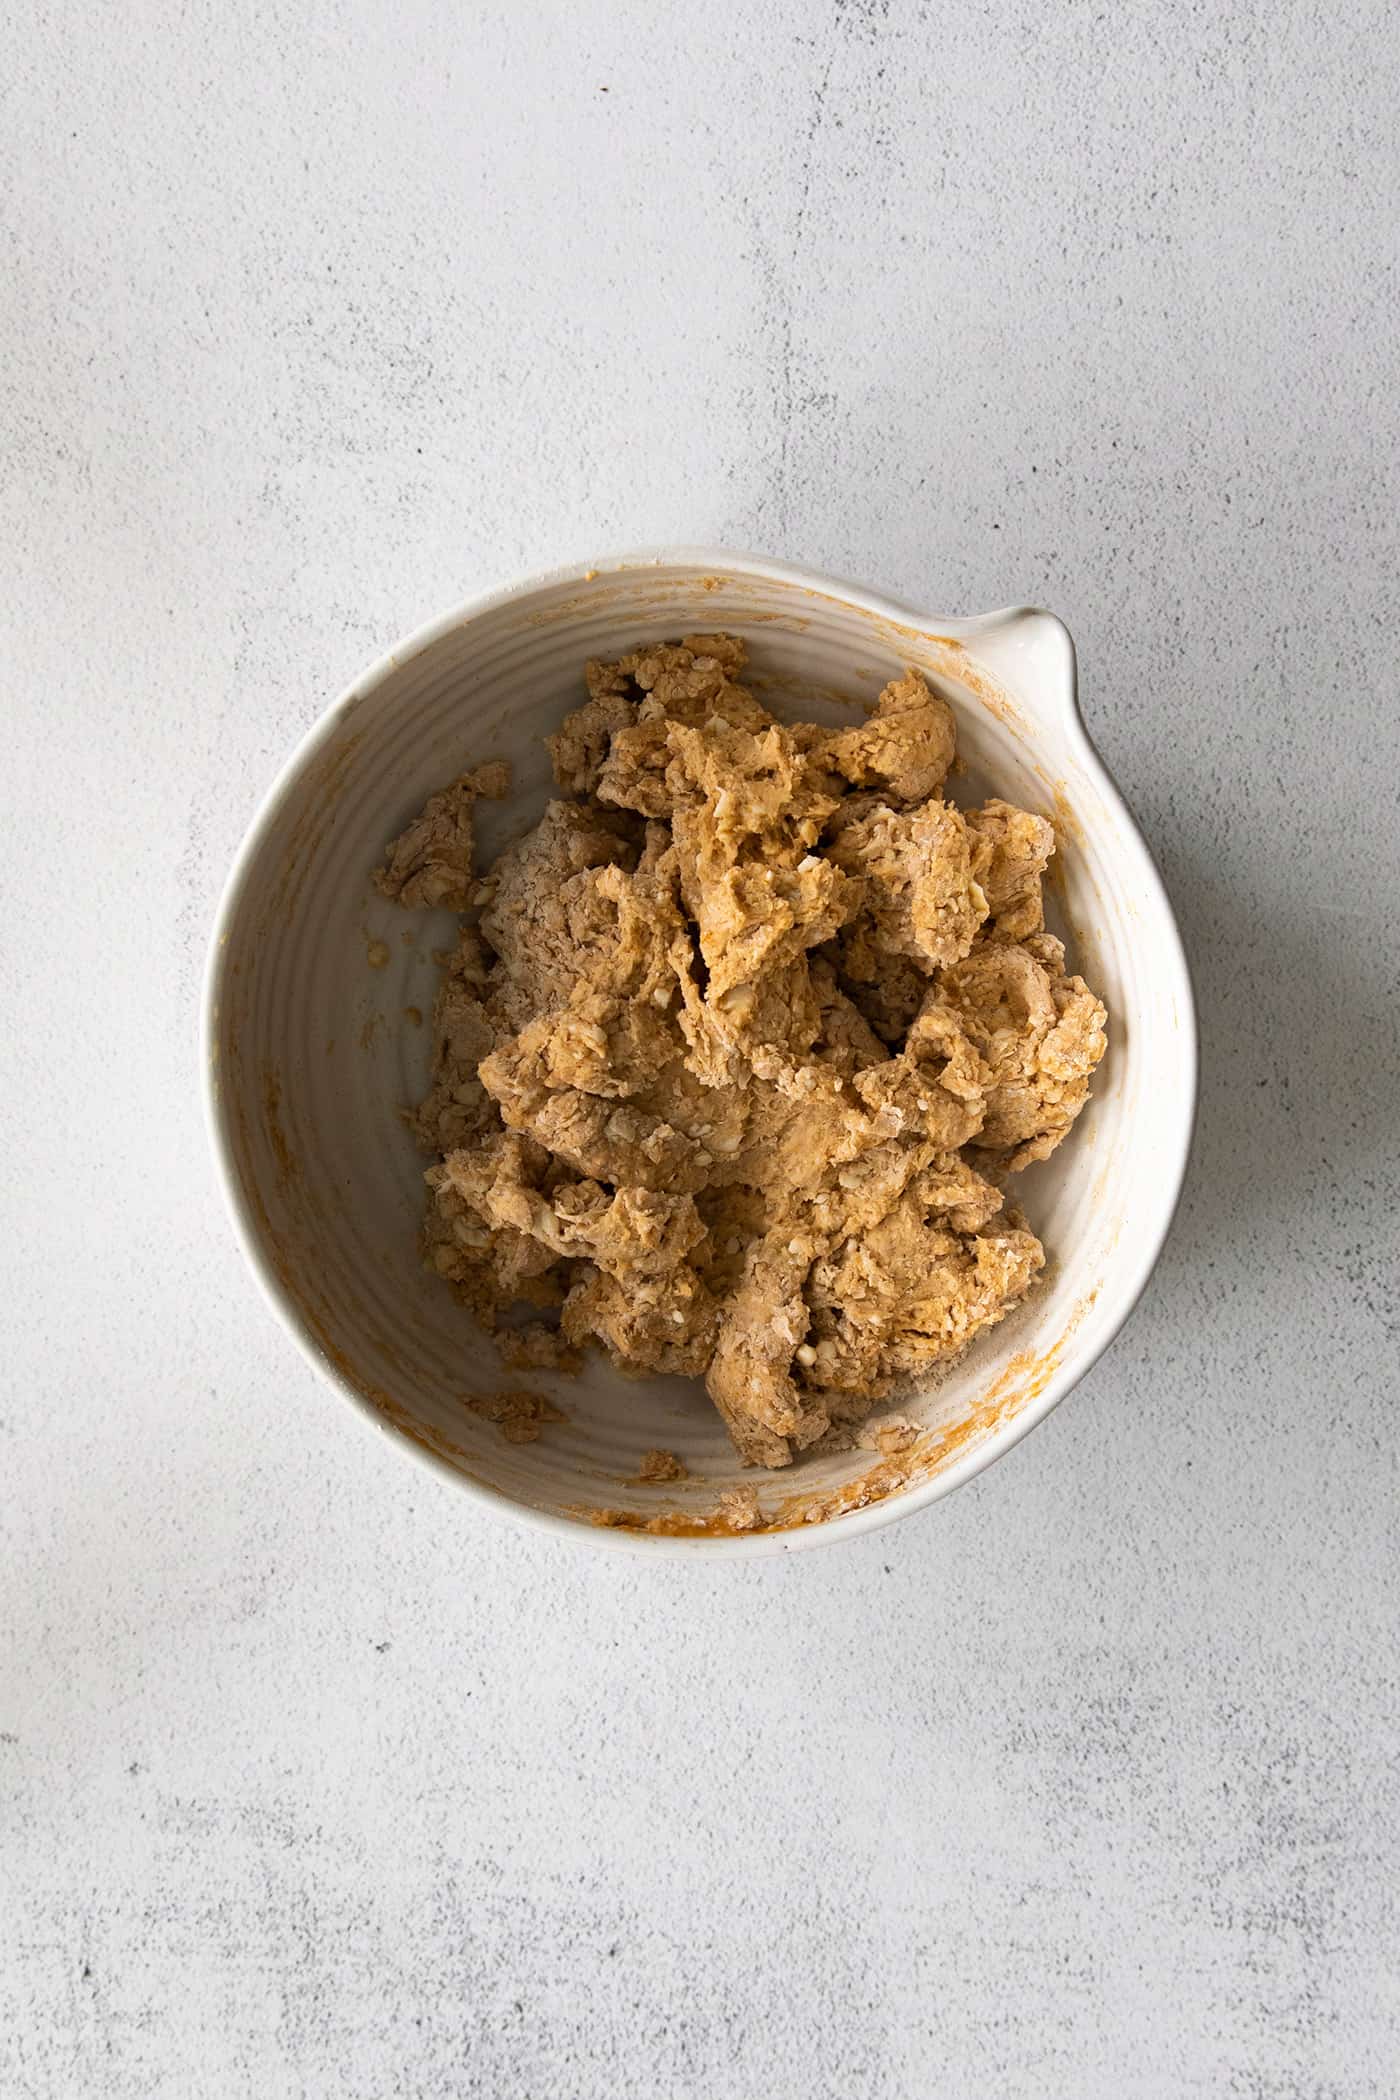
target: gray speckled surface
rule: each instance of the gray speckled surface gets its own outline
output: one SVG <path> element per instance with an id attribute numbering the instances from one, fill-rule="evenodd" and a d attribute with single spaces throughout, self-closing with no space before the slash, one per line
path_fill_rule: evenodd
<path id="1" fill-rule="evenodd" d="M 0 574 L 4 574 L 3 1139 L 0 2090 L 15 2096 L 927 2096 L 1392 2096 L 1400 2085 L 1397 1709 L 1397 775 L 1396 40 L 1385 6 L 862 6 L 228 7 L 15 11 L 3 85 Z M 1006 1462 L 925 1517 L 843 1550 L 715 1572 L 612 1561 L 492 1525 L 358 1430 L 265 1315 L 216 1202 L 197 1106 L 192 1014 L 206 928 L 229 854 L 281 753 L 365 659 L 465 590 L 555 558 L 667 538 L 747 544 L 863 577 L 938 611 L 1041 600 L 1078 636 L 1088 721 L 1162 859 L 1199 973 L 1206 1074 L 1198 1149 L 1177 1231 L 1140 1313 L 1079 1393 Z"/>

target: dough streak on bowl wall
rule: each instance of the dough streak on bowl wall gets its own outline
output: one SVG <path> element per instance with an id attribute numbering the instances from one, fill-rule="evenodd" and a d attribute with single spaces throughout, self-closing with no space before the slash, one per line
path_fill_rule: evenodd
<path id="1" fill-rule="evenodd" d="M 508 792 L 506 767 L 488 761 L 446 785 L 390 849 L 378 886 L 406 906 L 458 910 L 463 924 L 437 995 L 434 1082 L 411 1122 L 430 1157 L 424 1254 L 518 1368 L 574 1368 L 584 1347 L 600 1345 L 622 1369 L 702 1377 L 743 1461 L 766 1469 L 852 1444 L 864 1417 L 955 1357 L 1027 1293 L 1046 1255 L 1014 1204 L 1016 1174 L 1068 1136 L 1105 1047 L 1106 1011 L 1045 928 L 1040 885 L 1055 843 L 1049 822 L 996 798 L 964 811 L 943 792 L 956 761 L 953 714 L 914 669 L 887 685 L 859 727 L 779 724 L 743 684 L 744 643 L 708 633 L 586 666 L 587 699 L 548 740 L 561 795 L 482 878 L 473 866 L 473 805 Z M 644 1478 L 675 1477 L 640 1415 L 637 1445 Z"/>

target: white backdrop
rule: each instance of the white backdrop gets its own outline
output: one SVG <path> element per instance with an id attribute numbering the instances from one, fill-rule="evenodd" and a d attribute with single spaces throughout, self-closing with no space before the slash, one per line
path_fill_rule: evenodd
<path id="1" fill-rule="evenodd" d="M 217 5 L 29 8 L 14 0 L 0 81 L 0 523 L 5 839 L 0 859 L 5 1275 L 0 1297 L 0 2089 L 15 2096 L 841 2100 L 1391 2096 L 1400 2059 L 1396 1610 L 1397 1119 L 1397 41 L 1383 0 L 1350 7 L 833 4 Z M 1086 1385 L 1008 1461 L 923 1518 L 851 1547 L 722 1571 L 611 1561 L 491 1524 L 364 1432 L 272 1327 L 218 1210 L 197 1107 L 193 1006 L 213 900 L 238 837 L 282 753 L 368 658 L 457 596 L 536 564 L 665 539 L 744 545 L 854 575 L 937 611 L 1043 601 L 1076 632 L 1089 724 L 1162 859 L 1199 976 L 1206 1076 L 1197 1154 L 1180 1220 L 1148 1300 Z"/>

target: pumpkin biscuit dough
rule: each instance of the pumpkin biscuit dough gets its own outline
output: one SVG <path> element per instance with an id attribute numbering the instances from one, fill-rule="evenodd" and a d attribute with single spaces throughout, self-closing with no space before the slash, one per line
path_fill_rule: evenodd
<path id="1" fill-rule="evenodd" d="M 742 1459 L 780 1468 L 805 1448 L 848 1443 L 871 1408 L 963 1348 L 1026 1293 L 1045 1252 L 1002 1193 L 1007 1176 L 1054 1150 L 1071 1128 L 1105 1047 L 1106 1011 L 1044 928 L 1040 881 L 1055 844 L 1049 823 L 998 800 L 961 812 L 940 792 L 954 757 L 954 718 L 915 670 L 886 686 L 865 724 L 838 731 L 777 722 L 742 684 L 743 642 L 699 633 L 585 669 L 588 698 L 548 742 L 562 795 L 478 885 L 472 866 L 472 804 L 506 790 L 500 765 L 462 774 L 390 848 L 378 887 L 406 905 L 445 905 L 468 914 L 437 995 L 434 1081 L 412 1124 L 431 1156 L 425 1252 L 517 1365 L 565 1364 L 595 1342 L 623 1369 L 702 1377 Z"/>

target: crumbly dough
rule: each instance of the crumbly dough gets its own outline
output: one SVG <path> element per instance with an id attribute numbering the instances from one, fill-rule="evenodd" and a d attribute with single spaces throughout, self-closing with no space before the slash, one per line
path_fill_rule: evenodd
<path id="1" fill-rule="evenodd" d="M 662 1484 L 681 1480 L 687 1477 L 687 1470 L 682 1461 L 670 1450 L 653 1448 L 643 1454 L 639 1465 L 637 1477 L 640 1482 L 646 1484 Z"/>
<path id="2" fill-rule="evenodd" d="M 1002 1192 L 1006 1177 L 1050 1152 L 1068 1134 L 1105 1047 L 1106 1012 L 1044 928 L 1040 883 L 1055 844 L 1048 822 L 999 800 L 961 811 L 941 793 L 954 756 L 954 718 L 915 670 L 884 688 L 865 723 L 839 731 L 777 722 L 741 682 L 743 642 L 700 633 L 586 668 L 587 699 L 548 741 L 563 799 L 477 883 L 472 866 L 472 803 L 507 786 L 498 764 L 463 774 L 402 834 L 376 879 L 389 897 L 467 912 L 437 997 L 434 1081 L 412 1124 L 431 1156 L 425 1253 L 519 1365 L 570 1367 L 583 1345 L 600 1344 L 622 1370 L 702 1377 L 745 1462 L 779 1468 L 804 1449 L 848 1441 L 872 1408 L 959 1351 L 1021 1298 L 1045 1262 L 1042 1247 Z"/>

